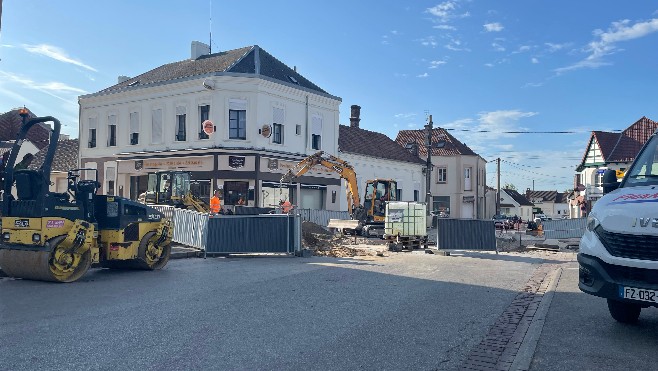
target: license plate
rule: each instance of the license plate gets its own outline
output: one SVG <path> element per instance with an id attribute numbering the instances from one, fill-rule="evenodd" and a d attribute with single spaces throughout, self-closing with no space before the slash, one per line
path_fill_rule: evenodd
<path id="1" fill-rule="evenodd" d="M 658 303 L 658 291 L 645 289 L 636 288 L 620 286 L 619 289 L 619 294 L 621 298 L 630 299 L 655 303 Z"/>

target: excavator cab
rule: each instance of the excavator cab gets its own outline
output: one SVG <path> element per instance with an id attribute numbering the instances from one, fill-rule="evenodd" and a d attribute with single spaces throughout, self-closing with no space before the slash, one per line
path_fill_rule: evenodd
<path id="1" fill-rule="evenodd" d="M 387 201 L 396 201 L 397 191 L 397 183 L 395 180 L 383 179 L 375 179 L 366 181 L 366 187 L 364 197 L 364 208 L 367 215 L 368 221 L 381 222 L 385 221 L 385 206 Z"/>
<path id="2" fill-rule="evenodd" d="M 148 173 L 148 185 L 144 200 L 148 204 L 156 204 L 171 205 L 179 207 L 184 204 L 184 199 L 186 195 L 190 193 L 190 173 L 182 171 L 165 171 L 165 172 Z"/>

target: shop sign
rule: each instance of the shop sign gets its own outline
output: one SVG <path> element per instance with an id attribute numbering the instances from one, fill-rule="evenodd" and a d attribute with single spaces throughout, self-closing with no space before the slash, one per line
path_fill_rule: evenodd
<path id="1" fill-rule="evenodd" d="M 169 159 L 162 159 L 144 160 L 140 160 L 140 162 L 143 162 L 142 167 L 151 168 L 170 168 L 193 167 L 201 167 L 203 163 L 202 159 L 198 158 L 173 158 Z M 137 170 L 137 160 L 135 163 L 135 167 Z"/>
<path id="2" fill-rule="evenodd" d="M 270 125 L 266 124 L 262 126 L 261 131 L 261 135 L 266 138 L 269 138 L 271 135 L 272 130 Z"/>
<path id="3" fill-rule="evenodd" d="M 277 170 L 279 167 L 278 163 L 278 159 L 268 159 L 268 169 L 273 170 Z"/>
<path id="4" fill-rule="evenodd" d="M 463 196 L 463 202 L 466 203 L 470 203 L 475 201 L 475 196 Z"/>
<path id="5" fill-rule="evenodd" d="M 135 170 L 139 170 L 143 169 L 144 163 L 144 161 L 142 160 L 136 160 L 134 163 Z"/>
<path id="6" fill-rule="evenodd" d="M 234 168 L 239 168 L 244 167 L 245 163 L 245 157 L 239 156 L 230 156 L 228 157 L 229 167 Z"/>

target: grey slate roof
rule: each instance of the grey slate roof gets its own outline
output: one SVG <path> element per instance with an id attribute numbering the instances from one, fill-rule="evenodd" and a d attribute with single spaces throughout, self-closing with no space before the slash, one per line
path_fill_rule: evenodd
<path id="1" fill-rule="evenodd" d="M 525 196 L 520 194 L 518 191 L 511 189 L 504 189 L 504 191 L 518 203 L 522 206 L 533 206 L 533 202 L 532 204 Z"/>
<path id="2" fill-rule="evenodd" d="M 338 144 L 340 152 L 357 154 L 397 161 L 407 162 L 419 164 L 423 164 L 426 162 L 413 155 L 407 150 L 384 134 L 363 129 L 358 127 L 354 127 L 343 125 L 339 125 L 339 131 Z"/>
<path id="3" fill-rule="evenodd" d="M 74 139 L 60 140 L 56 151 L 54 157 L 51 171 L 56 172 L 67 172 L 68 170 L 77 168 L 79 145 L 79 139 Z M 32 169 L 38 169 L 43 163 L 48 148 L 47 147 L 40 150 L 35 156 L 29 167 Z"/>
<path id="4" fill-rule="evenodd" d="M 163 65 L 125 81 L 101 90 L 96 94 L 111 93 L 134 87 L 141 87 L 164 82 L 168 82 L 197 76 L 210 75 L 217 73 L 236 73 L 265 76 L 290 84 L 295 85 L 325 94 L 328 93 L 277 59 L 257 45 L 236 49 L 202 56 L 196 59 L 188 59 Z"/>

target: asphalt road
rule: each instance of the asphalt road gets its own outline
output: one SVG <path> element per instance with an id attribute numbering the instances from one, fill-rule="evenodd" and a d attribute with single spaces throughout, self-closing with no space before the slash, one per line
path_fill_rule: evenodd
<path id="1" fill-rule="evenodd" d="M 459 366 L 471 347 L 477 344 L 530 276 L 542 259 L 488 254 L 446 257 L 415 252 L 395 254 L 391 257 L 363 259 L 310 258 L 192 259 L 172 261 L 163 271 L 151 272 L 93 270 L 75 284 L 56 284 L 0 278 L 0 370 L 57 369 L 61 370 L 90 369 L 154 370 L 175 369 L 453 369 Z"/>
<path id="2" fill-rule="evenodd" d="M 191 259 L 171 261 L 164 270 L 155 272 L 93 270 L 74 284 L 56 284 L 0 278 L 0 370 L 83 370 L 273 369 L 302 369 L 453 370 L 459 367 L 530 278 L 540 262 L 562 263 L 563 271 L 532 360 L 532 370 L 584 370 L 655 369 L 658 339 L 658 309 L 644 310 L 638 326 L 621 326 L 609 317 L 604 301 L 581 293 L 576 289 L 577 271 L 572 254 L 538 253 L 534 255 L 473 253 L 446 257 L 415 252 L 394 254 L 385 258 L 289 258 Z"/>

